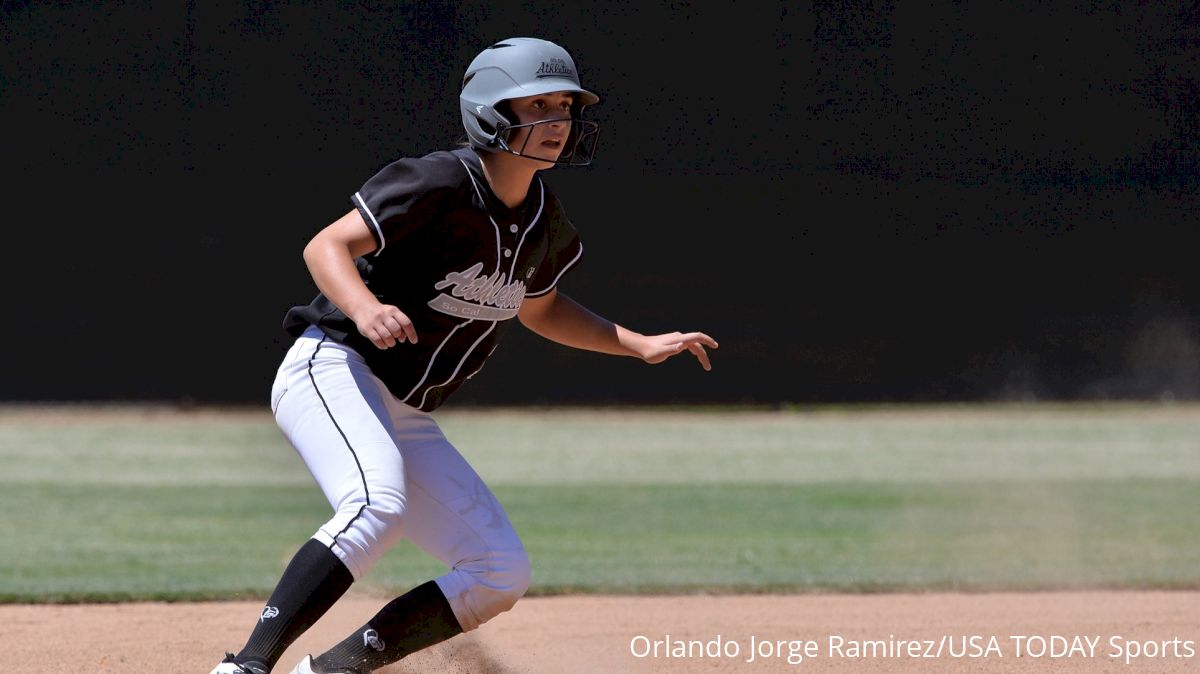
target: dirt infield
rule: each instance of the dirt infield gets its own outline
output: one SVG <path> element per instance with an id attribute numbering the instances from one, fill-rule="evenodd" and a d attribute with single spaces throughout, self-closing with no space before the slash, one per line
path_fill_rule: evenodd
<path id="1" fill-rule="evenodd" d="M 1171 672 L 1200 668 L 1200 592 L 1093 592 L 1085 593 L 1042 593 L 635 597 L 599 596 L 530 597 L 470 635 L 461 636 L 384 670 L 391 673 L 442 672 L 460 674 L 675 672 L 755 673 L 808 671 Z M 256 601 L 214 603 L 0 606 L 0 647 L 7 658 L 5 671 L 54 674 L 125 672 L 207 673 L 225 650 L 239 646 L 261 607 Z M 323 649 L 356 627 L 386 600 L 349 595 L 286 653 L 277 671 L 286 672 L 303 653 Z M 1143 655 L 1125 663 L 1136 641 Z"/>

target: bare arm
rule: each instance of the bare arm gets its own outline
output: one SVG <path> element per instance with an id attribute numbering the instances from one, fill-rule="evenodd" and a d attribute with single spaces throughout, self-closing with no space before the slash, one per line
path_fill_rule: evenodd
<path id="1" fill-rule="evenodd" d="M 637 357 L 648 363 L 659 363 L 685 350 L 690 351 L 706 371 L 712 369 L 705 347 L 717 349 L 718 343 L 707 335 L 699 332 L 683 333 L 678 332 L 647 336 L 627 329 L 595 314 L 565 295 L 552 290 L 546 296 L 524 299 L 518 316 L 522 323 L 532 331 L 552 341 L 576 348 L 610 354 Z"/>
<path id="2" fill-rule="evenodd" d="M 310 273 L 319 290 L 355 323 L 361 333 L 380 349 L 389 348 L 408 339 L 413 343 L 417 343 L 417 335 L 410 319 L 396 307 L 382 304 L 361 280 L 353 259 L 376 250 L 377 243 L 374 235 L 355 208 L 317 233 L 305 247 L 303 256 Z"/>

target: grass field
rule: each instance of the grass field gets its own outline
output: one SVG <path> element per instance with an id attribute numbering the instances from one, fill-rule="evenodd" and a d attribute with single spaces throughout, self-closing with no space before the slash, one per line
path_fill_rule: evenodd
<path id="1" fill-rule="evenodd" d="M 535 566 L 532 593 L 631 592 L 1113 588 L 1200 588 L 1200 406 L 1113 404 L 843 408 L 773 412 L 613 410 L 448 411 L 437 414 L 446 432 L 496 492 L 525 541 Z M 329 507 L 267 413 L 108 408 L 12 408 L 0 411 L 0 601 L 250 598 L 267 595 L 292 552 L 329 516 Z M 361 583 L 367 590 L 400 591 L 442 572 L 439 564 L 403 542 Z"/>

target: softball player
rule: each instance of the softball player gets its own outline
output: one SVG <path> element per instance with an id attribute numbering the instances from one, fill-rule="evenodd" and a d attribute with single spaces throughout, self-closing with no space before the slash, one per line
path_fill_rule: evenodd
<path id="1" fill-rule="evenodd" d="M 307 656 L 291 671 L 364 674 L 479 625 L 512 607 L 530 585 L 530 561 L 508 517 L 487 486 L 441 432 L 431 413 L 482 367 L 514 317 L 541 336 L 572 347 L 659 362 L 687 350 L 709 371 L 707 349 L 718 344 L 702 332 L 642 335 L 605 320 L 556 290 L 557 283 L 583 255 L 579 236 L 539 172 L 554 166 L 590 163 L 599 127 L 580 116 L 599 97 L 581 87 L 572 57 L 557 44 L 534 38 L 510 38 L 488 47 L 470 63 L 463 80 L 459 103 L 470 146 L 399 160 L 383 168 L 352 195 L 353 209 L 311 238 L 303 257 L 320 292 L 311 303 L 290 309 L 283 326 L 296 339 L 279 368 L 270 403 L 280 428 L 307 466 L 336 512 L 292 558 L 240 653 L 227 655 L 211 674 L 264 674 L 271 671 L 280 655 L 397 541 L 405 537 L 447 565 L 448 572 L 391 601 L 354 633 L 318 657 Z"/>

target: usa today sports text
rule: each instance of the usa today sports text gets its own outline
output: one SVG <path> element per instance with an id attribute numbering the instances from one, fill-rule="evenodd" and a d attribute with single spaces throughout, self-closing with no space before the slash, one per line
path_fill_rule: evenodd
<path id="1" fill-rule="evenodd" d="M 856 639 L 834 634 L 814 639 L 783 639 L 754 635 L 742 638 L 731 638 L 718 634 L 706 639 L 684 639 L 665 634 L 661 637 L 637 635 L 630 640 L 629 652 L 636 659 L 734 659 L 749 663 L 775 660 L 798 666 L 811 659 L 943 659 L 965 659 L 1008 658 L 1041 660 L 1086 659 L 1118 660 L 1126 664 L 1154 659 L 1191 659 L 1196 657 L 1195 640 L 1177 636 L 1161 639 L 1128 639 L 1119 635 L 942 635 L 932 638 L 899 638 L 892 634 L 885 639 Z"/>

